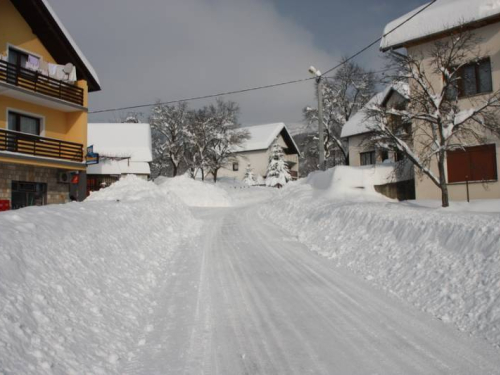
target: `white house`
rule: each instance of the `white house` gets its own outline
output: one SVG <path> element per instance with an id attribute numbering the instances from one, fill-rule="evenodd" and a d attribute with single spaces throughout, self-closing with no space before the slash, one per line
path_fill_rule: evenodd
<path id="1" fill-rule="evenodd" d="M 269 149 L 273 142 L 277 138 L 284 151 L 286 161 L 293 179 L 299 178 L 299 160 L 300 152 L 289 131 L 284 123 L 273 123 L 261 125 L 245 127 L 244 129 L 250 133 L 250 137 L 242 146 L 237 153 L 236 159 L 224 168 L 219 171 L 219 176 L 224 177 L 232 177 L 239 180 L 243 180 L 247 166 L 250 165 L 255 175 L 265 177 L 267 173 L 267 169 L 269 162 Z"/>
<path id="2" fill-rule="evenodd" d="M 87 167 L 87 176 L 88 191 L 98 190 L 104 184 L 108 185 L 117 180 L 122 176 L 132 174 L 145 179 L 148 179 L 150 175 L 150 163 L 152 160 L 152 148 L 151 129 L 149 124 L 145 123 L 88 123 L 88 145 L 93 147 L 93 152 L 99 153 L 99 163 Z"/>

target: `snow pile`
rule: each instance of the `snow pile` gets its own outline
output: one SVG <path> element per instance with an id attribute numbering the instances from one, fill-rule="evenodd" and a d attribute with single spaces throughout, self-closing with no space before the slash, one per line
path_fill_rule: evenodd
<path id="1" fill-rule="evenodd" d="M 143 179 L 133 175 L 129 175 L 122 178 L 108 187 L 92 193 L 87 199 L 87 201 L 107 201 L 111 200 L 135 201 L 150 198 L 159 198 L 164 196 L 165 192 L 159 189 L 157 185 L 152 182 Z"/>
<path id="2" fill-rule="evenodd" d="M 315 189 L 317 194 L 335 198 L 344 198 L 349 197 L 359 199 L 365 199 L 388 200 L 375 191 L 374 185 L 383 185 L 392 182 L 394 173 L 394 164 L 381 164 L 381 165 L 357 167 L 341 166 L 336 167 L 323 172 L 316 172 L 310 173 L 307 179 L 301 181 L 302 184 L 308 185 Z"/>
<path id="3" fill-rule="evenodd" d="M 154 184 L 127 178 L 96 194 L 87 202 L 27 208 L 0 214 L 0 374 L 118 374 L 120 366 L 132 356 L 131 352 L 143 339 L 147 316 L 156 307 L 155 296 L 162 287 L 166 266 L 182 246 L 191 246 L 189 237 L 197 233 L 197 224 L 186 207 L 168 194 L 156 192 Z"/>
<path id="4" fill-rule="evenodd" d="M 367 186 L 363 175 L 354 175 L 350 172 L 343 176 L 353 177 L 353 183 L 338 180 L 340 168 L 336 170 L 313 174 L 306 182 L 292 184 L 261 209 L 260 214 L 297 235 L 297 239 L 322 255 L 331 259 L 339 266 L 347 268 L 361 275 L 366 279 L 446 322 L 452 322 L 461 329 L 477 334 L 500 347 L 500 213 L 482 213 L 460 212 L 460 205 L 447 209 L 435 209 L 380 199 L 372 199 L 373 195 L 365 189 L 359 189 L 357 198 L 353 193 L 358 185 Z M 493 201 L 494 205 L 500 210 L 500 201 Z M 339 191 L 348 193 L 337 199 Z"/>
<path id="5" fill-rule="evenodd" d="M 179 176 L 174 178 L 160 177 L 155 180 L 155 184 L 164 192 L 171 192 L 178 196 L 186 205 L 196 207 L 227 207 L 231 206 L 231 201 L 229 196 L 225 190 L 211 183 L 194 180 L 187 176 Z"/>

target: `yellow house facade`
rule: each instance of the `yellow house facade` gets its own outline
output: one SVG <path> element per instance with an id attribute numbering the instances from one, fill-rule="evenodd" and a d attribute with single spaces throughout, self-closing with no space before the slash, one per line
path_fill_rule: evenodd
<path id="1" fill-rule="evenodd" d="M 473 2 L 462 0 L 443 0 L 435 3 L 412 20 L 388 35 L 384 35 L 381 46 L 382 52 L 404 48 L 411 56 L 421 56 L 429 82 L 436 92 L 439 92 L 443 84 L 442 76 L 433 72 L 431 64 L 433 51 L 436 42 L 446 40 L 460 27 L 470 31 L 479 39 L 478 47 L 483 55 L 480 63 L 476 61 L 477 57 L 471 54 L 470 59 L 471 63 L 465 66 L 468 75 L 472 77 L 477 84 L 470 92 L 459 96 L 458 104 L 461 110 L 471 109 L 494 93 L 500 91 L 500 7 L 488 7 L 488 0 L 477 0 Z M 481 134 L 484 139 L 479 143 L 472 139 L 464 148 L 459 160 L 455 155 L 448 153 L 445 168 L 448 189 L 450 200 L 466 200 L 469 194 L 470 199 L 500 199 L 500 138 L 485 131 Z M 440 199 L 441 193 L 429 178 L 424 175 L 415 179 L 416 199 Z M 415 13 L 418 9 L 386 25 L 386 31 L 390 30 Z M 437 162 L 433 161 L 430 167 L 433 174 L 438 175 Z M 419 132 L 414 132 L 415 148 L 420 144 L 418 140 Z M 480 176 L 469 179 L 469 174 Z M 468 77 L 468 82 L 473 80 Z"/>
<path id="2" fill-rule="evenodd" d="M 19 0 L 0 0 L 0 202 L 12 208 L 66 202 L 70 199 L 84 199 L 86 186 L 86 165 L 88 92 L 101 90 L 98 77 L 46 0 L 23 1 Z"/>

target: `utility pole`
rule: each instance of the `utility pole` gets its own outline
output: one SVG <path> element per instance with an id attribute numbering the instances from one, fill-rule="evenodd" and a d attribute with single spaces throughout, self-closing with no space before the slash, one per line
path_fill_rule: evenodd
<path id="1" fill-rule="evenodd" d="M 326 170 L 325 160 L 324 139 L 324 126 L 323 115 L 322 80 L 322 76 L 321 72 L 312 66 L 309 68 L 309 72 L 315 76 L 317 85 L 318 109 L 318 143 L 319 165 L 319 170 Z"/>

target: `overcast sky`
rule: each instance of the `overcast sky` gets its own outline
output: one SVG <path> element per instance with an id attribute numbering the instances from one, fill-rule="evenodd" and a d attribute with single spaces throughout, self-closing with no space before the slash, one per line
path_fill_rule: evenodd
<path id="1" fill-rule="evenodd" d="M 318 1 L 286 0 L 50 0 L 51 4 L 99 75 L 103 91 L 90 94 L 90 110 L 96 110 L 178 99 L 246 88 L 308 77 L 308 66 L 313 65 L 324 71 L 334 66 L 341 57 L 355 52 L 380 36 L 386 23 L 423 4 L 426 0 L 324 0 Z M 302 120 L 302 107 L 314 104 L 314 87 L 313 81 L 225 97 L 239 103 L 241 108 L 241 122 L 246 125 L 275 122 L 297 123 Z M 376 70 L 384 66 L 376 46 L 356 60 L 362 66 Z M 114 121 L 124 114 L 117 112 L 91 115 L 90 121 Z M 191 107 L 203 105 L 206 101 L 190 102 Z M 147 117 L 149 108 L 140 110 Z"/>

